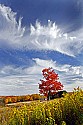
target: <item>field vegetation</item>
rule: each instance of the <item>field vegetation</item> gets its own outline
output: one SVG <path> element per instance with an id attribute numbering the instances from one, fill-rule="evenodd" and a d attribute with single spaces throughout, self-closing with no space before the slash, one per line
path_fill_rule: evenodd
<path id="1" fill-rule="evenodd" d="M 0 108 L 0 125 L 83 125 L 83 90 L 76 88 L 71 94 L 67 93 L 64 97 L 55 99 L 53 100 L 41 102 L 40 101 L 36 101 L 29 104 L 22 104 L 18 106 L 12 106 Z"/>

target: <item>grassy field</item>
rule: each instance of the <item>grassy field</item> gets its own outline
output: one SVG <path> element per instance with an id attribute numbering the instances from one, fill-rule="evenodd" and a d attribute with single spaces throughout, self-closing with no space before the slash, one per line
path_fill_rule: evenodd
<path id="1" fill-rule="evenodd" d="M 67 94 L 62 98 L 60 98 L 48 101 L 41 102 L 39 101 L 35 101 L 28 103 L 25 104 L 21 103 L 17 105 L 6 106 L 1 108 L 0 109 L 0 125 L 83 125 L 83 90 L 77 89 L 79 90 L 75 90 L 72 94 Z"/>

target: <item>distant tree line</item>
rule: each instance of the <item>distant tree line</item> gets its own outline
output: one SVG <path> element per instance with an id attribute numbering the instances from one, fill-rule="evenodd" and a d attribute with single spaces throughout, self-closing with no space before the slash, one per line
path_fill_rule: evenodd
<path id="1" fill-rule="evenodd" d="M 19 102 L 30 101 L 38 100 L 42 99 L 45 100 L 45 96 L 43 96 L 39 94 L 33 94 L 31 95 L 16 96 L 4 96 L 0 97 L 0 105 L 4 104 L 13 103 Z"/>

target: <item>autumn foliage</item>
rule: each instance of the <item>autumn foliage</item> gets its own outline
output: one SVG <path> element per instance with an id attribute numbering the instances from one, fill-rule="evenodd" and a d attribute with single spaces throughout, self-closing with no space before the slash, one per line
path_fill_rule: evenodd
<path id="1" fill-rule="evenodd" d="M 57 91 L 58 93 L 58 90 L 62 90 L 63 89 L 63 85 L 58 81 L 59 79 L 58 74 L 56 74 L 52 68 L 46 68 L 42 70 L 42 74 L 44 78 L 44 80 L 39 80 L 42 82 L 40 83 L 39 84 L 39 88 L 40 94 L 43 94 L 48 97 L 48 96 L 56 94 Z"/>
<path id="2" fill-rule="evenodd" d="M 22 102 L 29 101 L 40 100 L 41 98 L 45 99 L 45 97 L 40 95 L 41 94 L 30 94 L 32 95 L 28 95 L 16 96 L 0 96 L 0 106 L 2 102 L 3 103 L 6 104 L 11 103 Z"/>

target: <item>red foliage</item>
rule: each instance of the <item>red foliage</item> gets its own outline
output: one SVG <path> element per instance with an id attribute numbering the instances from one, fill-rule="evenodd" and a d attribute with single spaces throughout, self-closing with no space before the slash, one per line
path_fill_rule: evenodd
<path id="1" fill-rule="evenodd" d="M 43 75 L 45 80 L 41 80 L 40 79 L 41 83 L 39 83 L 39 88 L 40 94 L 45 94 L 43 95 L 48 96 L 49 92 L 51 96 L 52 95 L 55 94 L 58 90 L 62 90 L 63 89 L 63 85 L 57 80 L 59 79 L 58 74 L 56 74 L 52 68 L 46 68 L 42 70 L 42 75 Z"/>

